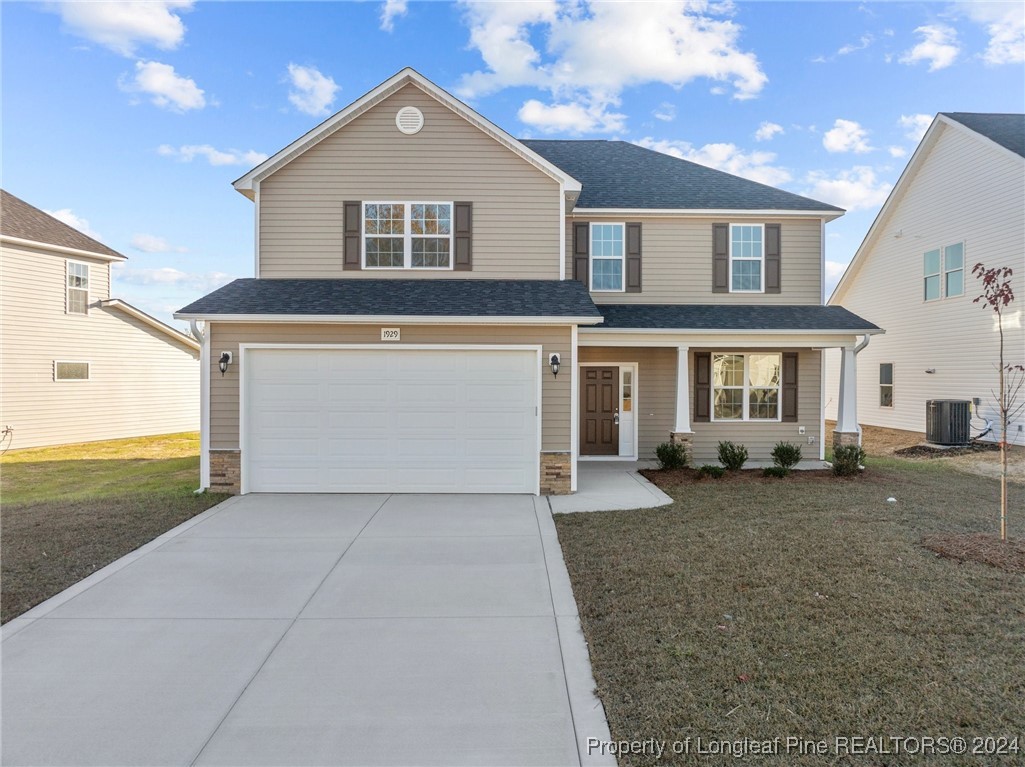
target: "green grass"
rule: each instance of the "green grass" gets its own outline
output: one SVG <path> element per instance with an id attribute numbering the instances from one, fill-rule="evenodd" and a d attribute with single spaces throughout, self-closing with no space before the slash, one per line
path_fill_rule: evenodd
<path id="1" fill-rule="evenodd" d="M 982 565 L 942 559 L 918 544 L 928 532 L 996 532 L 998 482 L 953 472 L 939 463 L 869 459 L 869 469 L 860 478 L 702 480 L 667 489 L 676 503 L 660 509 L 556 516 L 556 522 L 588 641 L 599 694 L 607 711 L 614 740 L 715 739 L 908 735 L 1019 736 L 1025 749 L 1025 577 Z M 847 762 L 792 754 L 757 762 L 792 765 Z M 942 764 L 998 764 L 999 757 L 945 757 Z M 920 758 L 862 760 L 870 765 L 923 763 Z M 697 757 L 665 755 L 657 764 L 692 764 Z M 703 757 L 700 764 L 735 764 L 734 757 Z M 620 764 L 655 764 L 654 758 L 635 755 Z M 1019 511 L 1012 532 L 1025 530 L 1025 512 Z"/>
<path id="2" fill-rule="evenodd" d="M 2 622 L 7 621 L 225 498 L 216 494 L 193 495 L 199 481 L 198 434 L 181 434 L 17 451 L 5 455 L 0 463 L 0 507 L 2 578 Z"/>

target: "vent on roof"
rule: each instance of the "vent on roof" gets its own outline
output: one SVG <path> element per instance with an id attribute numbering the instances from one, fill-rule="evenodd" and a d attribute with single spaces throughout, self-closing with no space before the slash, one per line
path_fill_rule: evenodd
<path id="1" fill-rule="evenodd" d="M 411 135 L 418 133 L 422 128 L 424 124 L 424 118 L 423 114 L 418 108 L 411 106 L 407 106 L 400 109 L 397 113 L 395 118 L 398 129 L 404 134 Z"/>

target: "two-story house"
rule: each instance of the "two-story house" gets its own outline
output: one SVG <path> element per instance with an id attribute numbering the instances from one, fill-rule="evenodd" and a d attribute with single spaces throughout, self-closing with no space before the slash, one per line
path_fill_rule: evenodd
<path id="1" fill-rule="evenodd" d="M 112 265 L 126 261 L 125 256 L 7 192 L 0 189 L 0 425 L 7 429 L 2 448 L 23 448 L 191 431 L 199 428 L 198 398 L 200 343 L 111 294 Z"/>
<path id="2" fill-rule="evenodd" d="M 862 336 L 880 329 L 840 307 L 822 306 L 824 225 L 844 212 L 838 208 L 618 141 L 519 141 L 411 69 L 406 68 L 234 182 L 256 205 L 255 278 L 238 280 L 182 309 L 176 316 L 193 321 L 203 341 L 203 486 L 236 491 L 568 493 L 575 490 L 578 460 L 648 459 L 661 441 L 684 441 L 696 462 L 714 462 L 720 439 L 744 443 L 754 459 L 766 459 L 777 440 L 799 441 L 810 455 L 823 455 L 822 349 L 839 346 L 851 354 Z M 857 440 L 857 424 L 840 423 L 837 440 Z"/>

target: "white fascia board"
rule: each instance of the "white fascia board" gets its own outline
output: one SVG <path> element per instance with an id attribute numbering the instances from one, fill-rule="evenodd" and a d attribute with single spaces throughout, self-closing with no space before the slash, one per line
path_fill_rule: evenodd
<path id="1" fill-rule="evenodd" d="M 825 221 L 832 221 L 844 215 L 846 211 L 804 211 L 767 209 L 759 210 L 724 209 L 659 209 L 637 208 L 576 208 L 568 215 L 572 218 L 584 218 L 599 216 L 627 216 L 698 218 L 790 218 L 821 219 Z"/>
<path id="2" fill-rule="evenodd" d="M 441 325 L 553 325 L 557 326 L 580 325 L 592 325 L 600 323 L 603 319 L 591 316 L 583 317 L 527 317 L 505 316 L 487 317 L 473 316 L 353 315 L 299 315 L 295 314 L 275 315 L 239 314 L 235 315 L 223 314 L 197 314 L 175 313 L 174 318 L 184 320 L 205 320 L 221 322 L 265 323 L 342 324 L 368 324 L 373 325 L 388 324 L 403 325 L 418 324 Z"/>
<path id="3" fill-rule="evenodd" d="M 196 351 L 200 351 L 200 343 L 189 336 L 167 325 L 156 318 L 119 299 L 108 299 L 99 301 L 100 307 L 117 309 L 138 320 L 171 337 L 175 340 L 188 346 Z"/>
<path id="4" fill-rule="evenodd" d="M 618 346 L 649 347 L 671 347 L 682 345 L 693 347 L 711 347 L 718 346 L 763 348 L 796 347 L 829 348 L 846 346 L 857 342 L 859 336 L 880 334 L 882 330 L 865 331 L 835 330 L 812 331 L 804 330 L 724 330 L 720 331 L 702 330 L 660 330 L 579 328 L 579 345 L 589 347 Z"/>
<path id="5" fill-rule="evenodd" d="M 48 250 L 67 255 L 86 257 L 113 262 L 122 262 L 128 259 L 124 256 L 116 256 L 46 243 L 4 235 L 0 235 L 0 241 L 15 246 L 23 246 Z"/>
<path id="6" fill-rule="evenodd" d="M 411 68 L 407 67 L 396 74 L 302 136 L 235 181 L 233 187 L 248 197 L 252 197 L 254 181 L 262 180 L 345 125 L 375 106 L 407 84 L 411 83 L 416 85 L 429 95 L 561 184 L 565 192 L 579 192 L 582 188 L 580 182 L 570 176 L 462 102 L 458 100 Z"/>

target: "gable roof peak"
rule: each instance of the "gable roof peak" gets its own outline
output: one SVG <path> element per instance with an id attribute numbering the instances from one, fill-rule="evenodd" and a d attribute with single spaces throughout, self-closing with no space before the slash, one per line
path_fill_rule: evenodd
<path id="1" fill-rule="evenodd" d="M 125 260 L 127 257 L 40 209 L 28 203 L 5 190 L 0 189 L 0 233 L 3 237 L 55 247 L 110 259 Z"/>

